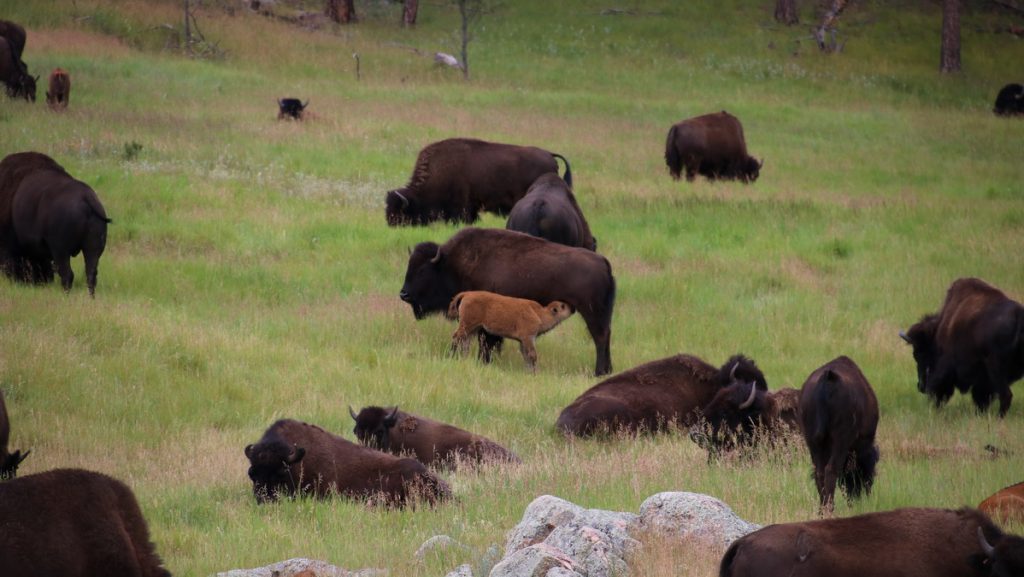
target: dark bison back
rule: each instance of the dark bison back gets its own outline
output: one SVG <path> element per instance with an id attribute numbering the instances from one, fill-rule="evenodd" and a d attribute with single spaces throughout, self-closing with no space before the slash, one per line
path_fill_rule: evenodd
<path id="1" fill-rule="evenodd" d="M 549 173 L 541 176 L 532 184 L 524 197 L 517 202 L 511 211 L 505 229 L 518 231 L 564 245 L 596 250 L 596 242 L 592 235 L 588 224 L 569 186 L 556 173 Z"/>
<path id="2" fill-rule="evenodd" d="M 26 66 L 15 57 L 10 43 L 6 38 L 0 37 L 0 81 L 5 85 L 7 96 L 14 98 L 24 97 L 28 101 L 34 102 L 36 97 L 36 79 L 29 75 Z"/>
<path id="3" fill-rule="evenodd" d="M 13 57 L 16 62 L 21 62 L 23 57 L 24 48 L 26 43 L 26 33 L 24 28 L 20 24 L 5 20 L 0 20 L 0 38 L 6 39 L 11 49 Z"/>
<path id="4" fill-rule="evenodd" d="M 170 577 L 150 540 L 146 522 L 131 489 L 120 481 L 99 473 L 75 469 L 58 469 L 6 481 L 0 485 L 0 573 L 14 577 Z"/>
<path id="5" fill-rule="evenodd" d="M 666 138 L 665 160 L 673 179 L 679 180 L 685 167 L 687 181 L 692 181 L 698 173 L 709 179 L 739 179 L 743 182 L 753 182 L 757 180 L 762 163 L 748 154 L 742 125 L 736 117 L 726 112 L 722 111 L 684 120 L 671 127 Z"/>
<path id="6" fill-rule="evenodd" d="M 998 94 L 995 103 L 993 111 L 995 115 L 1005 116 L 1024 115 L 1024 85 L 1012 83 L 1003 87 Z"/>

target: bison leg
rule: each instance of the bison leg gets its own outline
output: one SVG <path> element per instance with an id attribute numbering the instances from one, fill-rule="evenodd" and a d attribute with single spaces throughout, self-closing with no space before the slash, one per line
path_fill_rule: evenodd
<path id="1" fill-rule="evenodd" d="M 54 262 L 61 280 L 62 287 L 66 293 L 70 292 L 73 284 L 74 276 L 70 263 L 70 256 L 65 253 L 56 253 L 54 256 Z"/>
<path id="2" fill-rule="evenodd" d="M 1010 389 L 1010 384 L 1015 380 L 1012 375 L 1013 369 L 1008 369 L 1001 364 L 998 359 L 1005 355 L 1013 355 L 1011 351 L 991 356 L 985 362 L 988 380 L 991 385 L 990 395 L 999 395 L 999 417 L 1003 418 L 1008 411 L 1012 400 L 1012 393 Z"/>
<path id="3" fill-rule="evenodd" d="M 857 447 L 850 456 L 849 466 L 842 476 L 841 484 L 849 499 L 859 498 L 861 494 L 870 494 L 874 478 L 876 465 L 879 458 L 879 453 L 877 447 L 870 443 L 865 443 Z"/>
<path id="4" fill-rule="evenodd" d="M 488 333 L 485 331 L 480 331 L 478 335 L 479 345 L 478 359 L 485 364 L 491 362 L 491 358 L 492 352 L 500 354 L 503 342 L 503 338 L 499 336 Z"/>
<path id="5" fill-rule="evenodd" d="M 528 369 L 532 372 L 536 372 L 537 353 L 533 336 L 526 336 L 520 342 L 520 350 L 526 363 Z"/>
<path id="6" fill-rule="evenodd" d="M 612 371 L 612 364 L 610 356 L 610 335 L 611 331 L 610 324 L 611 311 L 606 315 L 601 311 L 587 313 L 584 318 L 595 345 L 596 355 L 595 376 L 600 376 L 608 374 Z M 610 321 L 602 320 L 606 318 Z"/>
<path id="7" fill-rule="evenodd" d="M 469 344 L 470 334 L 462 323 L 461 323 L 453 334 L 451 343 L 450 352 L 453 356 L 458 355 L 465 357 L 469 351 Z"/>

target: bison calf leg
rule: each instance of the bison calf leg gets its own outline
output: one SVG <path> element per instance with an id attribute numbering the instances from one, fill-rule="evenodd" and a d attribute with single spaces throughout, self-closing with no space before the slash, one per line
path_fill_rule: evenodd
<path id="1" fill-rule="evenodd" d="M 469 339 L 470 337 L 464 326 L 461 323 L 453 334 L 451 343 L 450 352 L 453 356 L 457 355 L 465 357 L 469 350 Z"/>
<path id="2" fill-rule="evenodd" d="M 480 361 L 486 364 L 491 362 L 491 358 L 492 352 L 500 354 L 503 342 L 503 338 L 499 336 L 488 333 L 485 331 L 480 331 L 478 335 L 479 345 L 478 357 Z"/>
<path id="3" fill-rule="evenodd" d="M 534 342 L 535 338 L 531 336 L 528 336 L 520 341 L 520 351 L 526 363 L 527 368 L 532 372 L 536 372 L 537 353 Z"/>

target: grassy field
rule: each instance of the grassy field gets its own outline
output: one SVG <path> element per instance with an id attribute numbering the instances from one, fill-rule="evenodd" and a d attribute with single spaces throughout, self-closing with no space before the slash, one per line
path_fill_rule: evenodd
<path id="1" fill-rule="evenodd" d="M 881 403 L 879 478 L 870 498 L 836 507 L 839 515 L 911 506 L 967 506 L 1024 477 L 1024 402 L 1019 398 L 1005 419 L 978 413 L 963 395 L 936 412 L 916 390 L 913 359 L 897 333 L 939 306 L 951 280 L 976 275 L 1024 299 L 1024 121 L 994 118 L 990 109 L 999 87 L 1020 79 L 1024 40 L 1000 31 L 1023 20 L 970 1 L 963 16 L 963 74 L 938 76 L 939 7 L 925 1 L 856 2 L 842 20 L 843 53 L 819 55 L 803 26 L 787 29 L 772 22 L 770 0 L 622 1 L 635 15 L 605 16 L 594 2 L 516 0 L 482 21 L 470 46 L 471 82 L 411 50 L 457 52 L 457 14 L 440 3 L 423 3 L 418 28 L 400 29 L 398 3 L 356 2 L 363 20 L 354 26 L 309 30 L 209 1 L 196 13 L 203 33 L 227 53 L 221 59 L 188 59 L 168 48 L 167 23 L 178 25 L 177 1 L 0 0 L 0 17 L 24 23 L 29 31 L 25 59 L 34 75 L 62 66 L 72 74 L 71 107 L 61 115 L 43 105 L 0 99 L 0 156 L 27 150 L 46 152 L 97 191 L 112 219 L 95 301 L 89 299 L 79 258 L 74 291 L 0 283 L 0 382 L 13 423 L 12 447 L 33 449 L 22 474 L 75 465 L 116 475 L 135 488 L 166 566 L 177 575 L 200 575 L 308 555 L 349 568 L 388 567 L 393 575 L 442 575 L 460 562 L 486 566 L 485 549 L 503 540 L 532 498 L 548 493 L 591 507 L 633 511 L 655 491 L 682 490 L 714 494 L 754 523 L 802 520 L 817 514 L 809 461 L 802 446 L 712 465 L 683 434 L 605 442 L 567 442 L 552 429 L 560 409 L 593 383 L 594 349 L 581 319 L 573 318 L 539 341 L 539 373 L 527 374 L 514 345 L 492 366 L 444 356 L 454 325 L 437 316 L 418 323 L 398 297 L 411 245 L 448 239 L 456 226 L 391 230 L 384 224 L 383 193 L 406 183 L 417 151 L 430 141 L 460 135 L 542 146 L 571 158 L 578 198 L 618 281 L 611 353 L 616 371 L 685 351 L 718 365 L 739 351 L 757 360 L 771 387 L 800 386 L 812 369 L 843 353 L 860 363 Z M 278 417 L 303 419 L 352 437 L 347 405 L 392 404 L 485 434 L 520 453 L 523 467 L 446 475 L 460 499 L 432 510 L 384 511 L 341 500 L 254 504 L 242 449 Z M 751 152 L 766 162 L 756 185 L 671 182 L 662 159 L 665 131 L 681 118 L 725 108 L 742 119 Z M 712 575 L 719 555 L 666 542 L 649 548 L 635 564 L 640 575 Z M 418 565 L 411 554 L 428 537 L 443 532 L 471 547 Z M 277 122 L 276 97 L 310 99 L 308 122 Z M 804 23 L 815 20 L 812 2 L 801 3 Z M 504 220 L 491 215 L 480 226 L 501 227 Z M 983 449 L 988 443 L 1005 451 L 996 459 Z"/>

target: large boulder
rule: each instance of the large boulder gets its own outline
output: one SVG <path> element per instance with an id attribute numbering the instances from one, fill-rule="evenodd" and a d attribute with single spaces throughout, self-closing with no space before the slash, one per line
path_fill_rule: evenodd
<path id="1" fill-rule="evenodd" d="M 251 569 L 238 569 L 217 573 L 216 577 L 294 577 L 304 572 L 310 572 L 319 577 L 386 577 L 388 571 L 380 569 L 364 569 L 353 572 L 338 567 L 324 561 L 314 560 L 303 558 L 295 558 L 265 566 Z"/>
<path id="2" fill-rule="evenodd" d="M 638 529 L 642 532 L 655 532 L 663 536 L 694 539 L 708 546 L 720 548 L 724 551 L 735 540 L 762 527 L 746 521 L 736 515 L 728 505 L 716 498 L 701 494 L 685 492 L 664 492 L 653 495 L 643 502 L 640 508 L 640 515 Z"/>

